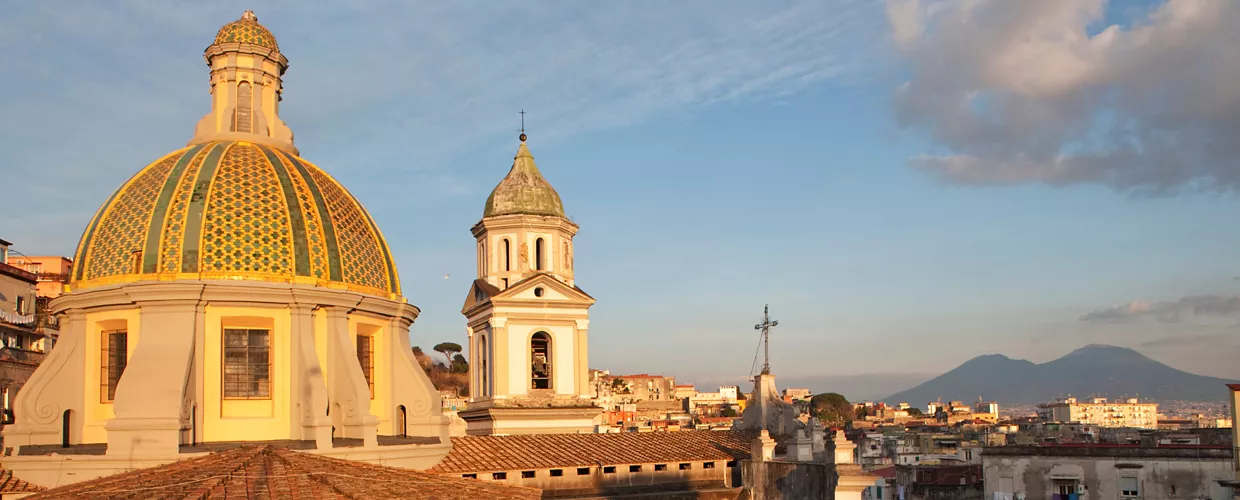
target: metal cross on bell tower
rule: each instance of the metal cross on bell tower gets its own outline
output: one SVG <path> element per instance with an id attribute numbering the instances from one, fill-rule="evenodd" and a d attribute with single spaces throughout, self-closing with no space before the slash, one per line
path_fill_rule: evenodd
<path id="1" fill-rule="evenodd" d="M 762 323 L 755 325 L 755 330 L 760 330 L 763 337 L 764 353 L 764 365 L 761 373 L 765 375 L 770 373 L 769 360 L 769 333 L 771 328 L 778 325 L 778 321 L 771 321 L 769 314 L 769 304 L 764 307 L 764 313 Z"/>

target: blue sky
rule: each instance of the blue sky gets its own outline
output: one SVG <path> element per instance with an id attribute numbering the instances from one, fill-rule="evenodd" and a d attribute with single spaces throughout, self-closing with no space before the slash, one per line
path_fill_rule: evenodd
<path id="1" fill-rule="evenodd" d="M 1237 336 L 1240 232 L 1234 231 L 1240 170 L 1228 142 L 1240 100 L 1226 90 L 1240 73 L 1237 57 L 1216 58 L 1205 73 L 1178 49 L 1200 54 L 1237 40 L 1215 24 L 1240 20 L 1240 10 L 1225 2 L 1203 2 L 1209 12 L 1192 12 L 1188 2 L 981 2 L 836 0 L 804 3 L 700 2 L 348 2 L 29 2 L 10 5 L 0 23 L 0 145 L 6 153 L 0 172 L 11 184 L 0 205 L 8 214 L 0 233 L 27 254 L 70 254 L 91 213 L 129 174 L 186 142 L 209 105 L 203 51 L 219 27 L 253 8 L 290 60 L 281 112 L 304 156 L 329 171 L 363 202 L 383 229 L 397 257 L 405 293 L 423 311 L 412 331 L 415 345 L 465 340 L 460 309 L 475 264 L 471 234 L 488 192 L 510 168 L 521 109 L 526 109 L 531 152 L 581 230 L 576 239 L 577 283 L 599 300 L 591 313 L 591 365 L 619 372 L 658 372 L 705 383 L 740 380 L 749 375 L 763 303 L 780 322 L 771 345 L 775 372 L 788 376 L 942 372 L 976 355 L 996 352 L 1043 362 L 1091 342 L 1130 346 L 1181 369 L 1240 379 Z"/>

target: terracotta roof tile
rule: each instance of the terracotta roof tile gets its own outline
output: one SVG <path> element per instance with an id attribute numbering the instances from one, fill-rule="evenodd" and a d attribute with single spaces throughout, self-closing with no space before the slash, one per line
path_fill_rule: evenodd
<path id="1" fill-rule="evenodd" d="M 427 472 L 450 473 L 488 472 L 612 465 L 745 459 L 749 457 L 749 446 L 756 434 L 751 431 L 677 431 L 673 432 L 587 434 L 561 434 L 494 436 L 469 436 L 452 438 L 453 449 L 448 456 Z"/>
<path id="2" fill-rule="evenodd" d="M 0 470 L 0 493 L 26 493 L 43 491 L 46 488 L 29 483 L 13 476 L 12 471 L 8 470 Z"/>
<path id="3" fill-rule="evenodd" d="M 486 498 L 520 500 L 541 498 L 541 490 L 502 485 L 332 458 L 268 446 L 258 447 L 247 446 L 153 468 L 143 469 L 52 489 L 35 495 L 31 499 L 70 499 L 87 498 L 104 500 L 137 499 L 312 498 L 317 499 L 463 499 Z"/>

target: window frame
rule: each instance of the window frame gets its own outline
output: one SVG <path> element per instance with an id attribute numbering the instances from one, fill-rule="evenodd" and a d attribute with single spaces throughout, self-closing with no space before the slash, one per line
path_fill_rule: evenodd
<path id="1" fill-rule="evenodd" d="M 119 385 L 119 381 L 127 367 L 128 355 L 128 335 L 127 328 L 123 329 L 100 330 L 100 370 L 99 399 L 101 404 L 112 404 L 115 399 L 115 392 Z M 121 367 L 113 382 L 109 371 L 114 365 L 112 358 L 118 351 L 111 349 L 110 339 L 114 335 L 120 335 L 124 340 L 124 353 L 119 359 L 124 360 Z"/>
<path id="2" fill-rule="evenodd" d="M 221 348 L 220 396 L 222 400 L 274 400 L 274 358 L 273 354 L 274 348 L 274 329 L 269 327 L 252 327 L 248 326 L 234 327 L 223 326 L 221 330 L 220 342 Z M 228 382 L 228 339 L 229 331 L 242 331 L 247 335 L 246 356 L 245 367 L 249 376 L 253 377 L 254 373 L 248 373 L 252 365 L 250 361 L 250 353 L 254 346 L 249 346 L 249 335 L 253 332 L 261 331 L 267 334 L 266 350 L 267 354 L 267 390 L 265 396 L 230 396 Z"/>
<path id="3" fill-rule="evenodd" d="M 1119 477 L 1119 483 L 1118 488 L 1120 493 L 1120 497 L 1125 499 L 1134 498 L 1140 498 L 1141 494 L 1141 487 L 1139 478 L 1135 476 L 1124 475 Z M 1131 481 L 1133 488 L 1132 490 L 1125 489 L 1125 481 Z"/>
<path id="4" fill-rule="evenodd" d="M 374 348 L 375 336 L 372 334 L 366 334 L 358 333 L 355 339 L 355 346 L 357 353 L 359 364 L 361 367 L 364 378 L 367 382 L 371 399 L 375 399 L 374 368 Z M 367 359 L 363 363 L 361 348 L 362 338 L 366 339 L 367 352 L 366 353 Z"/>

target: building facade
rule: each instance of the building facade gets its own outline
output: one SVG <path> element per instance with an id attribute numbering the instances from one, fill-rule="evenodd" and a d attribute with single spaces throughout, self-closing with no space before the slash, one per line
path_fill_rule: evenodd
<path id="1" fill-rule="evenodd" d="M 45 357 L 45 352 L 52 347 L 53 337 L 44 334 L 40 327 L 37 291 L 38 275 L 10 263 L 14 256 L 9 252 L 10 242 L 0 239 L 0 422 L 11 423 L 14 413 L 16 396 Z"/>
<path id="2" fill-rule="evenodd" d="M 1074 398 L 1070 397 L 1038 406 L 1038 414 L 1045 422 L 1080 423 L 1097 425 L 1103 427 L 1128 427 L 1150 429 L 1156 429 L 1158 425 L 1158 405 L 1154 403 L 1141 403 L 1135 397 L 1122 400 L 1110 401 L 1106 398 L 1093 398 L 1088 402 L 1081 402 Z"/>
<path id="3" fill-rule="evenodd" d="M 983 471 L 986 499 L 1014 500 L 1018 498 L 1064 500 L 1072 498 L 1087 498 L 1091 500 L 1153 499 L 1194 499 L 1231 500 L 1231 490 L 1219 483 L 1232 478 L 1232 451 L 1226 446 L 1159 446 L 1084 444 L 1051 446 L 1012 446 L 987 448 L 983 454 Z"/>
<path id="4" fill-rule="evenodd" d="M 560 197 L 540 173 L 522 135 L 511 169 L 487 198 L 482 219 L 471 229 L 476 240 L 477 274 L 462 308 L 469 340 L 471 397 L 469 408 L 459 413 L 471 435 L 593 432 L 594 420 L 603 410 L 594 405 L 590 395 L 597 392 L 590 379 L 588 363 L 588 310 L 595 300 L 575 285 L 573 238 L 579 227 L 565 216 Z"/>

